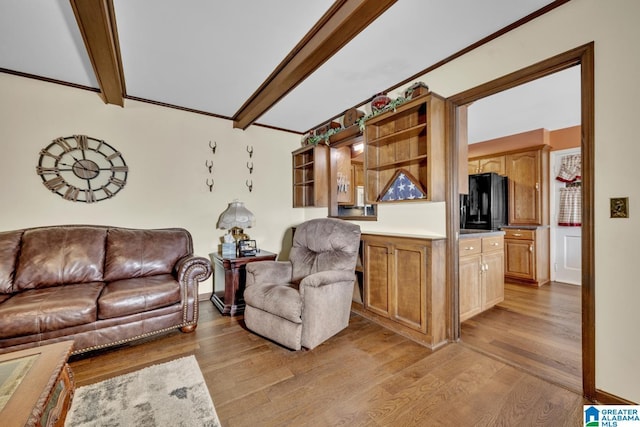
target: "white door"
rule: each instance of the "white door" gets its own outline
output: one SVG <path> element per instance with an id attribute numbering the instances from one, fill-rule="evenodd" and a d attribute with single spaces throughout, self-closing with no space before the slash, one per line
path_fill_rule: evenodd
<path id="1" fill-rule="evenodd" d="M 581 227 L 571 226 L 559 226 L 558 222 L 560 207 L 560 190 L 565 187 L 565 183 L 557 180 L 556 178 L 560 169 L 563 156 L 574 154 L 580 154 L 580 149 L 576 148 L 574 149 L 560 150 L 551 152 L 550 161 L 551 165 L 550 169 L 551 173 L 550 180 L 551 193 L 550 197 L 551 221 L 551 247 L 550 253 L 552 262 L 551 265 L 551 280 L 570 284 L 581 285 Z"/>

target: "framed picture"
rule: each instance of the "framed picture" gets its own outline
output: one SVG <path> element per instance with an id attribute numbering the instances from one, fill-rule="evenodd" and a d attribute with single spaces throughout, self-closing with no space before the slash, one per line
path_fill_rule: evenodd
<path id="1" fill-rule="evenodd" d="M 238 249 L 239 256 L 252 256 L 256 255 L 257 251 L 256 241 L 254 240 L 240 240 L 238 243 L 239 246 Z"/>

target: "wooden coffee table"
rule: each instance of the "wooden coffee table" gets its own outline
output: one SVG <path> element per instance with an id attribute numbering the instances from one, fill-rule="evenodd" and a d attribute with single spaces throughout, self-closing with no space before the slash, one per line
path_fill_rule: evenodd
<path id="1" fill-rule="evenodd" d="M 9 353 L 0 355 L 0 418 L 2 426 L 64 426 L 65 417 L 70 407 L 74 389 L 73 377 L 67 361 L 73 347 L 73 341 L 62 342 Z"/>

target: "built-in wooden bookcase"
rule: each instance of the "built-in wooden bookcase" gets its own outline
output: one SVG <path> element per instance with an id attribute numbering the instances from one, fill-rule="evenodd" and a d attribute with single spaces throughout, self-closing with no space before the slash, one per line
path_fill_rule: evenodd
<path id="1" fill-rule="evenodd" d="M 325 145 L 310 146 L 300 148 L 292 153 L 293 171 L 293 207 L 328 207 L 328 147 Z"/>
<path id="2" fill-rule="evenodd" d="M 432 93 L 405 103 L 393 110 L 371 118 L 366 123 L 365 133 L 366 155 L 365 167 L 366 183 L 366 203 L 379 203 L 386 189 L 399 171 L 407 172 L 425 194 L 424 198 L 413 200 L 440 201 L 444 200 L 445 181 L 444 118 L 444 99 Z"/>

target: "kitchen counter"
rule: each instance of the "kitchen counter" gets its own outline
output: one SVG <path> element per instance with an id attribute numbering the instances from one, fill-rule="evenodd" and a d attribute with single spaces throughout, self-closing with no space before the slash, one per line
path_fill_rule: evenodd
<path id="1" fill-rule="evenodd" d="M 549 227 L 550 226 L 540 225 L 506 225 L 501 227 L 503 228 L 501 229 L 512 229 L 531 230 L 535 230 L 541 228 Z"/>
<path id="2" fill-rule="evenodd" d="M 460 229 L 459 239 L 475 238 L 484 237 L 500 236 L 505 234 L 505 232 L 501 230 L 487 230 L 465 229 Z"/>

